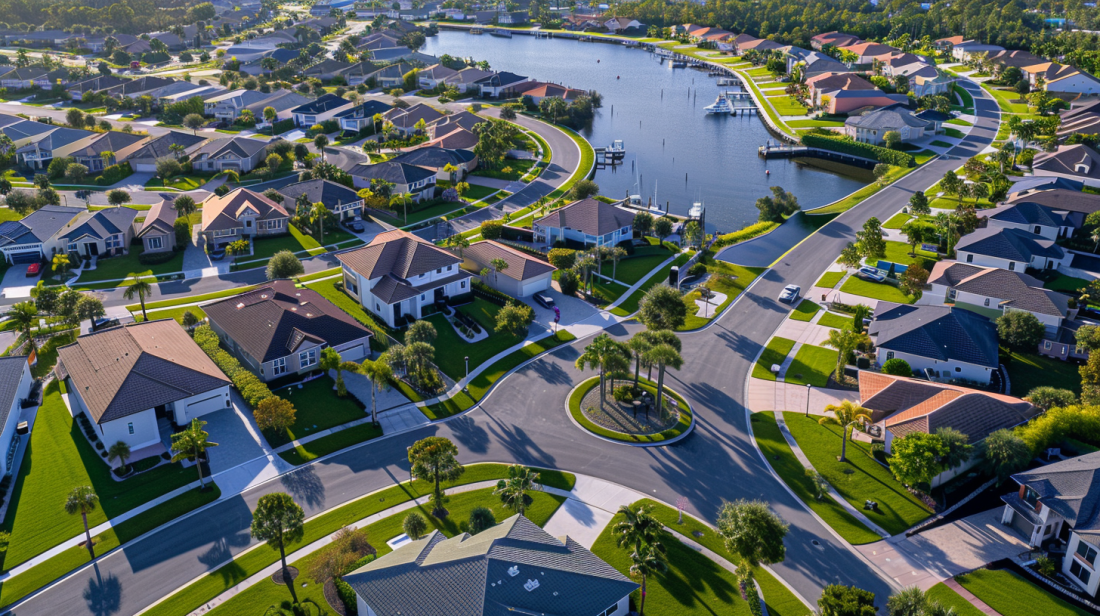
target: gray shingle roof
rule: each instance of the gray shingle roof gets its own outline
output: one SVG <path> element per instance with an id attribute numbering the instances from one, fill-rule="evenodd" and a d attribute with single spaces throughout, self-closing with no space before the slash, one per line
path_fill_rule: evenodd
<path id="1" fill-rule="evenodd" d="M 316 179 L 303 182 L 299 182 L 277 189 L 286 199 L 284 207 L 291 208 L 301 194 L 305 194 L 311 203 L 321 202 L 331 209 L 338 205 L 363 201 L 356 192 L 342 185 L 328 180 Z"/>
<path id="2" fill-rule="evenodd" d="M 1035 256 L 1062 259 L 1065 255 L 1064 250 L 1053 241 L 1031 233 L 1013 228 L 988 227 L 980 229 L 962 237 L 956 246 L 957 252 L 966 252 L 1015 261 L 1030 262 Z"/>
<path id="3" fill-rule="evenodd" d="M 191 148 L 207 140 L 208 138 L 178 131 L 170 131 L 162 136 L 153 138 L 143 143 L 138 142 L 121 150 L 116 150 L 116 158 L 121 161 L 132 159 L 153 159 L 175 155 L 170 146 L 177 144 L 187 149 Z"/>
<path id="4" fill-rule="evenodd" d="M 998 367 L 998 351 L 996 327 L 989 319 L 968 311 L 944 306 L 919 306 L 894 304 L 887 302 L 880 302 L 869 330 L 877 345 L 891 350 L 944 361 L 951 359 L 988 367 Z"/>
<path id="5" fill-rule="evenodd" d="M 387 161 L 374 164 L 357 164 L 348 171 L 350 175 L 370 179 L 378 179 L 401 185 L 411 184 L 425 179 L 434 176 L 436 172 L 425 168 L 397 161 Z"/>
<path id="6" fill-rule="evenodd" d="M 557 540 L 525 518 L 517 515 L 475 536 L 467 533 L 448 539 L 437 531 L 422 539 L 405 545 L 346 576 L 344 578 L 377 616 L 395 616 L 399 614 L 435 614 L 453 616 L 501 616 L 519 614 L 596 614 L 613 605 L 638 587 L 634 583 L 572 539 Z"/>
<path id="7" fill-rule="evenodd" d="M 1018 190 L 1010 195 L 1006 203 L 1030 202 L 1061 211 L 1068 211 L 1089 214 L 1100 210 L 1100 195 L 1062 188 L 1030 191 Z M 1020 187 L 1020 182 L 1013 187 Z"/>
<path id="8" fill-rule="evenodd" d="M 47 205 L 28 215 L 19 221 L 11 221 L 0 226 L 0 246 L 40 243 L 48 239 L 79 215 L 86 211 L 82 208 L 75 208 L 51 205 Z"/>
<path id="9" fill-rule="evenodd" d="M 1069 297 L 1057 292 L 1042 288 L 1042 282 L 1026 274 L 998 268 L 988 268 L 956 263 L 946 268 L 938 278 L 929 282 L 943 284 L 958 290 L 997 300 L 999 305 L 1034 313 L 1063 317 L 1067 314 Z"/>
<path id="10" fill-rule="evenodd" d="M 173 207 L 174 202 L 164 199 L 159 203 L 152 206 L 146 214 L 146 218 L 136 235 L 137 237 L 141 237 L 151 232 L 166 233 L 174 233 L 174 224 L 178 216 L 178 212 Z"/>
<path id="11" fill-rule="evenodd" d="M 0 426 L 6 426 L 9 414 L 15 402 L 21 380 L 23 376 L 24 370 L 28 370 L 27 356 L 11 356 L 9 357 L 0 357 Z"/>
<path id="12" fill-rule="evenodd" d="M 75 240 L 87 235 L 102 240 L 112 235 L 123 233 L 132 226 L 134 220 L 137 216 L 137 210 L 126 207 L 113 207 L 82 215 L 60 236 L 64 239 Z"/>
<path id="13" fill-rule="evenodd" d="M 349 101 L 332 93 L 328 93 L 312 101 L 292 109 L 292 113 L 299 114 L 315 114 L 327 112 L 350 104 Z"/>
<path id="14" fill-rule="evenodd" d="M 380 233 L 366 246 L 358 249 L 338 254 L 337 258 L 348 267 L 369 280 L 392 274 L 402 280 L 461 262 L 456 256 L 412 234 L 399 230 Z"/>
<path id="15" fill-rule="evenodd" d="M 267 144 L 261 140 L 243 137 L 235 137 L 227 139 L 213 139 L 194 152 L 193 158 L 205 153 L 211 159 L 219 157 L 226 153 L 232 153 L 241 158 L 249 158 L 266 148 Z"/>
<path id="16" fill-rule="evenodd" d="M 1019 484 L 1026 485 L 1037 492 L 1040 501 L 1069 521 L 1076 533 L 1100 537 L 1100 451 L 1044 466 L 1040 468 L 1015 474 L 1011 477 Z"/>
<path id="17" fill-rule="evenodd" d="M 292 354 L 307 337 L 321 341 L 333 347 L 356 340 L 370 337 L 372 333 L 313 289 L 298 287 L 290 280 L 279 280 L 253 291 L 203 306 L 208 317 L 253 358 L 265 362 Z"/>
<path id="18" fill-rule="evenodd" d="M 993 220 L 1006 223 L 1029 225 L 1039 225 L 1051 227 L 1069 226 L 1069 223 L 1064 215 L 1057 213 L 1053 209 L 1031 201 L 1016 201 L 1018 202 L 1004 204 L 994 209 L 982 211 L 979 216 Z"/>
<path id="19" fill-rule="evenodd" d="M 916 128 L 924 128 L 930 126 L 929 122 L 915 117 L 912 112 L 899 105 L 891 105 L 857 116 L 853 116 L 846 119 L 845 124 L 867 129 L 893 130 L 905 126 Z"/>
<path id="20" fill-rule="evenodd" d="M 589 198 L 573 203 L 552 212 L 547 216 L 536 221 L 536 225 L 553 228 L 568 228 L 595 236 L 607 234 L 624 227 L 632 226 L 634 215 L 629 212 L 595 199 Z"/>
<path id="21" fill-rule="evenodd" d="M 475 157 L 474 153 L 467 150 L 448 149 L 436 147 L 421 147 L 402 154 L 392 159 L 391 162 L 398 162 L 435 169 L 441 169 L 448 164 L 457 165 L 471 162 Z"/>

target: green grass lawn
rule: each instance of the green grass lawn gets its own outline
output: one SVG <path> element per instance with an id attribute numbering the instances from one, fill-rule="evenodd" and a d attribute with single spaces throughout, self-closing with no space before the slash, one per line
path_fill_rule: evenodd
<path id="1" fill-rule="evenodd" d="M 818 321 L 819 325 L 832 328 L 839 329 L 846 325 L 850 325 L 854 322 L 851 316 L 833 312 L 826 312 Z"/>
<path id="2" fill-rule="evenodd" d="M 825 288 L 835 288 L 836 284 L 844 277 L 845 272 L 839 271 L 831 271 L 824 273 L 814 286 Z"/>
<path id="3" fill-rule="evenodd" d="M 830 127 L 840 127 L 845 126 L 843 122 L 824 120 L 792 120 L 787 122 L 787 125 L 793 128 L 807 128 Z"/>
<path id="4" fill-rule="evenodd" d="M 752 374 L 753 378 L 759 378 L 772 381 L 776 380 L 776 375 L 770 369 L 773 364 L 780 365 L 793 348 L 795 341 L 779 337 L 775 337 L 768 344 L 754 366 Z"/>
<path id="5" fill-rule="evenodd" d="M 819 305 L 808 299 L 803 299 L 795 309 L 790 313 L 789 318 L 793 320 L 807 322 L 811 321 L 818 311 L 821 309 Z"/>
<path id="6" fill-rule="evenodd" d="M 86 439 L 66 408 L 56 382 L 48 387 L 13 489 L 11 501 L 2 529 L 11 533 L 10 548 L 3 555 L 3 568 L 8 569 L 82 532 L 83 528 L 80 517 L 66 515 L 62 508 L 66 495 L 76 486 L 91 485 L 100 498 L 100 507 L 89 516 L 89 525 L 94 526 L 150 500 L 196 480 L 197 472 L 192 468 L 185 469 L 179 464 L 164 465 L 121 482 L 114 481 L 108 466 L 95 449 Z"/>
<path id="7" fill-rule="evenodd" d="M 435 363 L 443 372 L 455 380 L 465 377 L 465 368 L 464 357 L 469 356 L 469 364 L 471 371 L 498 353 L 522 341 L 523 337 L 517 337 L 494 332 L 495 316 L 501 307 L 477 297 L 472 303 L 461 307 L 463 311 L 477 319 L 483 327 L 488 326 L 489 337 L 476 343 L 468 342 L 448 323 L 443 315 L 438 314 L 430 316 L 426 320 L 432 323 L 438 335 L 433 346 L 436 348 Z"/>
<path id="8" fill-rule="evenodd" d="M 675 254 L 658 248 L 660 254 L 644 254 L 619 260 L 614 279 L 627 287 L 631 286 L 644 278 L 655 268 Z M 614 263 L 606 262 L 601 265 L 601 274 L 608 277 L 612 277 Z"/>
<path id="9" fill-rule="evenodd" d="M 1080 394 L 1081 390 L 1081 379 L 1079 368 L 1076 364 L 1032 353 L 1011 352 L 1011 362 L 1005 363 L 1012 389 L 1012 394 L 1019 397 L 1024 396 L 1034 388 L 1041 386 L 1050 386 L 1067 389 Z"/>
<path id="10" fill-rule="evenodd" d="M 484 198 L 498 191 L 497 189 L 485 186 L 471 184 L 469 188 L 463 194 L 461 198 L 472 201 L 476 201 Z"/>
<path id="11" fill-rule="evenodd" d="M 75 329 L 74 331 L 59 334 L 52 337 L 37 350 L 37 363 L 32 369 L 33 376 L 37 378 L 43 378 L 52 371 L 57 361 L 58 352 L 57 349 L 62 346 L 75 342 Z"/>
<path id="12" fill-rule="evenodd" d="M 974 125 L 972 123 L 958 118 L 954 118 L 947 121 L 946 124 L 949 124 L 969 127 Z"/>
<path id="13" fill-rule="evenodd" d="M 655 285 L 667 282 L 669 273 L 672 267 L 685 264 L 691 257 L 687 254 L 680 254 L 673 262 L 666 265 L 649 276 L 641 286 L 618 306 L 611 310 L 612 314 L 619 316 L 628 316 L 635 313 L 638 310 L 640 302 L 647 291 Z"/>
<path id="14" fill-rule="evenodd" d="M 942 583 L 938 583 L 926 592 L 926 596 L 929 600 L 934 601 L 942 606 L 953 608 L 956 616 L 984 616 L 983 612 L 975 607 L 951 588 Z"/>
<path id="15" fill-rule="evenodd" d="M 935 140 L 930 143 L 931 147 L 932 146 L 943 148 L 953 148 L 954 146 L 953 144 L 945 142 L 941 140 Z"/>
<path id="16" fill-rule="evenodd" d="M 911 265 L 919 262 L 923 268 L 929 271 L 934 267 L 936 261 L 940 259 L 936 253 L 928 252 L 918 248 L 915 255 L 910 254 L 910 245 L 901 242 L 887 241 L 885 256 L 880 259 L 873 258 L 866 261 L 873 264 L 879 260 L 883 260 L 904 265 Z"/>
<path id="17" fill-rule="evenodd" d="M 306 285 L 313 289 L 367 327 L 376 333 L 372 343 L 372 349 L 377 344 L 383 347 L 387 346 L 385 333 L 372 316 L 353 298 L 334 286 L 341 281 L 338 277 L 309 283 Z"/>
<path id="18" fill-rule="evenodd" d="M 0 222 L 21 220 L 24 217 L 14 210 L 4 207 L 6 208 L 0 208 Z"/>
<path id="19" fill-rule="evenodd" d="M 267 547 L 259 547 L 240 555 L 231 562 L 221 566 L 146 612 L 147 616 L 184 616 L 240 582 L 278 560 L 279 553 Z M 431 493 L 431 485 L 423 480 L 398 484 L 330 510 L 305 522 L 303 541 L 291 545 L 289 550 L 296 550 L 331 534 L 344 527 L 389 508 Z M 496 480 L 507 476 L 507 466 L 502 464 L 479 464 L 466 466 L 466 470 L 457 481 L 444 483 L 445 488 L 488 480 Z M 571 491 L 575 483 L 575 475 L 558 471 L 540 470 L 540 481 L 545 485 Z M 402 531 L 387 527 L 373 527 L 369 534 L 372 545 L 381 553 L 389 549 L 384 542 Z M 456 512 L 456 501 L 461 495 L 454 495 L 448 505 L 452 512 Z M 407 513 L 403 512 L 398 516 L 398 527 Z M 272 585 L 286 593 L 285 587 Z M 295 560 L 291 552 L 287 554 L 291 561 Z M 424 514 L 425 519 L 432 521 L 432 517 Z M 450 520 L 459 520 L 453 513 Z"/>
<path id="20" fill-rule="evenodd" d="M 842 286 L 840 290 L 847 293 L 880 300 L 906 304 L 914 302 L 916 298 L 907 295 L 897 287 L 888 284 L 862 280 L 852 275 Z"/>
<path id="21" fill-rule="evenodd" d="M 144 247 L 131 247 L 129 254 L 97 260 L 96 270 L 84 271 L 79 278 L 79 283 L 119 280 L 133 276 L 137 277 L 152 276 L 182 271 L 183 257 L 184 251 L 179 251 L 167 262 L 154 265 L 144 265 L 140 263 L 139 256 L 143 251 Z"/>
<path id="22" fill-rule="evenodd" d="M 720 315 L 727 306 L 735 300 L 745 288 L 763 272 L 765 268 L 753 268 L 740 266 L 720 261 L 711 260 L 707 265 L 708 271 L 713 275 L 702 285 L 718 293 L 726 294 L 726 300 L 716 307 L 712 314 Z M 685 331 L 699 328 L 710 322 L 713 318 L 706 318 L 698 316 L 700 309 L 695 300 L 701 297 L 697 290 L 684 295 L 684 301 L 688 308 L 688 314 L 682 327 L 677 331 Z"/>
<path id="23" fill-rule="evenodd" d="M 402 208 L 398 207 L 396 212 L 390 213 L 386 216 L 387 222 L 397 226 L 413 225 L 423 221 L 433 219 L 467 207 L 468 203 L 458 202 L 437 203 L 408 213 L 407 223 Z M 474 192 L 474 188 L 485 188 L 472 185 L 469 191 L 463 196 L 467 197 Z M 495 189 L 486 189 L 491 193 L 496 192 Z"/>
<path id="24" fill-rule="evenodd" d="M 1045 616 L 1086 616 L 1089 612 L 1073 606 L 1013 572 L 1005 570 L 991 571 L 984 568 L 973 572 L 957 576 L 957 582 L 1003 616 L 1032 616 L 1039 613 Z"/>
<path id="25" fill-rule="evenodd" d="M 681 616 L 724 614 L 723 615 L 748 616 L 750 611 L 746 602 L 742 600 L 734 575 L 715 562 L 685 545 L 672 535 L 666 535 L 662 542 L 667 552 L 667 573 L 652 576 L 647 580 L 646 612 L 652 614 L 674 614 Z M 617 513 L 592 546 L 592 552 L 624 574 L 628 574 L 630 566 L 629 552 L 617 546 L 612 527 L 623 518 Z M 640 606 L 640 590 L 636 590 L 632 597 L 632 604 Z"/>
<path id="26" fill-rule="evenodd" d="M 883 224 L 883 228 L 890 229 L 901 229 L 906 223 L 910 221 L 913 217 L 907 214 L 901 213 L 896 214 Z"/>
<path id="27" fill-rule="evenodd" d="M 1019 94 L 1015 90 L 996 87 L 984 84 L 982 86 L 997 102 L 1003 112 L 1014 113 L 1028 113 L 1029 110 L 1026 102 L 1020 102 Z"/>
<path id="28" fill-rule="evenodd" d="M 838 354 L 836 350 L 810 345 L 803 345 L 799 349 L 794 359 L 788 369 L 785 376 L 785 382 L 799 385 L 809 384 L 819 387 L 825 387 L 828 383 L 829 374 L 834 371 Z"/>
<path id="29" fill-rule="evenodd" d="M 956 129 L 950 128 L 944 128 L 944 134 L 950 137 L 957 138 L 961 139 L 965 137 L 965 134 L 961 131 Z"/>
<path id="30" fill-rule="evenodd" d="M 929 206 L 933 209 L 945 209 L 956 210 L 960 202 L 956 196 L 945 196 L 932 198 Z M 966 198 L 961 201 L 966 205 L 972 205 L 977 209 L 982 209 L 992 207 L 991 203 L 985 199 Z M 939 191 L 938 186 L 932 188 L 930 197 L 934 196 Z"/>
<path id="31" fill-rule="evenodd" d="M 875 542 L 882 538 L 868 528 L 851 514 L 837 501 L 826 495 L 820 501 L 816 497 L 816 490 L 806 473 L 802 464 L 794 455 L 789 445 L 780 432 L 773 412 L 751 414 L 751 423 L 754 437 L 768 463 L 797 496 L 848 542 L 857 545 Z"/>
<path id="32" fill-rule="evenodd" d="M 351 396 L 338 398 L 334 389 L 334 380 L 326 376 L 307 382 L 300 387 L 296 386 L 280 389 L 277 394 L 292 403 L 296 409 L 296 420 L 284 434 L 264 433 L 271 447 L 278 447 L 286 443 L 335 426 L 366 417 L 367 413 L 356 404 Z"/>
<path id="33" fill-rule="evenodd" d="M 878 501 L 880 511 L 867 513 L 870 519 L 890 534 L 898 534 L 930 516 L 931 512 L 902 485 L 894 479 L 890 471 L 874 459 L 867 444 L 850 441 L 847 446 L 847 462 L 836 461 L 841 452 L 840 427 L 819 425 L 817 417 L 807 417 L 794 413 L 788 413 L 783 416 L 792 435 L 814 467 L 826 478 L 843 498 L 858 509 L 862 509 L 865 500 Z"/>
<path id="34" fill-rule="evenodd" d="M 147 311 L 151 320 L 155 320 L 171 318 L 182 324 L 184 315 L 188 310 L 201 320 L 205 317 L 205 312 L 199 306 L 191 306 L 169 309 L 165 309 L 153 311 Z M 139 307 L 133 314 L 136 321 L 141 322 L 144 318 Z"/>
<path id="35" fill-rule="evenodd" d="M 787 96 L 773 97 L 767 99 L 769 102 L 781 116 L 799 116 L 806 115 L 808 109 L 794 98 Z"/>
<path id="36" fill-rule="evenodd" d="M 159 178 L 154 178 L 150 180 L 145 184 L 145 188 L 152 190 L 165 187 L 177 189 L 183 191 L 195 190 L 199 188 L 211 179 L 211 177 L 194 175 L 180 175 L 163 181 Z"/>
<path id="37" fill-rule="evenodd" d="M 1088 280 L 1067 276 L 1057 272 L 1052 279 L 1044 283 L 1044 288 L 1065 293 L 1076 296 L 1078 296 L 1081 289 L 1087 288 L 1089 284 Z"/>

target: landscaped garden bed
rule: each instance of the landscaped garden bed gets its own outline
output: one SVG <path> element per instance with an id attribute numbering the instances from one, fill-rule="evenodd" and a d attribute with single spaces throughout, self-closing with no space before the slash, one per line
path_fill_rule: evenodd
<path id="1" fill-rule="evenodd" d="M 690 430 L 693 420 L 690 405 L 678 394 L 664 387 L 665 401 L 660 414 L 654 409 L 646 415 L 647 402 L 656 398 L 656 386 L 651 382 L 641 380 L 639 384 L 644 394 L 636 399 L 642 402 L 636 412 L 632 401 L 619 402 L 609 390 L 601 403 L 599 388 L 600 377 L 593 377 L 581 383 L 571 393 L 568 400 L 568 410 L 573 419 L 585 429 L 601 437 L 631 443 L 659 443 L 681 436 Z M 632 381 L 618 380 L 618 386 L 631 385 Z"/>

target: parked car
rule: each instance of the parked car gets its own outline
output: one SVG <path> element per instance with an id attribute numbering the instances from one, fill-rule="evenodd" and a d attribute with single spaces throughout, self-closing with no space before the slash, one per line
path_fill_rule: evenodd
<path id="1" fill-rule="evenodd" d="M 544 308 L 548 309 L 552 309 L 555 304 L 554 300 L 550 297 L 542 293 L 535 293 L 533 296 L 534 301 Z"/>
<path id="2" fill-rule="evenodd" d="M 41 263 L 33 263 L 28 266 L 26 273 L 26 277 L 31 278 L 40 276 L 42 265 Z"/>
<path id="3" fill-rule="evenodd" d="M 797 285 L 786 285 L 778 298 L 780 302 L 789 303 L 793 304 L 800 296 L 801 288 Z"/>
<path id="4" fill-rule="evenodd" d="M 360 233 L 364 232 L 365 228 L 361 221 L 352 219 L 347 221 L 344 223 L 347 228 L 353 232 Z"/>
<path id="5" fill-rule="evenodd" d="M 114 327 L 120 325 L 120 321 L 116 318 L 101 317 L 95 320 L 92 325 L 92 330 L 97 331 L 111 327 Z"/>
<path id="6" fill-rule="evenodd" d="M 886 280 L 886 276 L 881 273 L 877 268 L 867 266 L 860 268 L 856 275 L 862 279 L 881 283 Z"/>

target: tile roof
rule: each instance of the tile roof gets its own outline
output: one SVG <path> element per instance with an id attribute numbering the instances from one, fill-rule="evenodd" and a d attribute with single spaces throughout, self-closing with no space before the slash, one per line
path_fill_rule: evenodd
<path id="1" fill-rule="evenodd" d="M 1062 259 L 1065 255 L 1064 250 L 1053 241 L 1032 233 L 1013 228 L 993 227 L 982 228 L 962 237 L 956 245 L 956 252 L 966 252 L 1014 261 L 1031 262 L 1035 256 Z"/>
<path id="2" fill-rule="evenodd" d="M 473 244 L 463 250 L 463 256 L 483 266 L 487 266 L 495 259 L 499 258 L 504 260 L 509 266 L 499 274 L 520 281 L 525 281 L 547 273 L 553 272 L 556 268 L 547 262 L 508 246 L 492 240 L 489 240 Z"/>
<path id="3" fill-rule="evenodd" d="M 876 345 L 890 350 L 943 361 L 954 360 L 992 368 L 998 367 L 998 348 L 996 327 L 989 319 L 965 310 L 942 306 L 915 306 L 880 302 L 868 332 L 875 340 Z"/>
<path id="4" fill-rule="evenodd" d="M 1049 507 L 1068 521 L 1075 532 L 1095 538 L 1100 536 L 1100 452 L 1094 452 L 1012 475 L 1013 480 L 1036 491 L 1040 502 Z"/>
<path id="5" fill-rule="evenodd" d="M 79 337 L 75 343 L 58 348 L 58 376 L 72 378 L 72 392 L 79 394 L 93 420 L 101 424 L 222 387 L 231 382 L 180 326 L 172 318 L 117 327 Z"/>
<path id="6" fill-rule="evenodd" d="M 511 614 L 596 614 L 615 604 L 639 586 L 569 537 L 556 539 L 522 516 L 516 515 L 474 536 L 464 533 L 449 539 L 436 531 L 417 541 L 413 541 L 345 576 L 346 581 L 377 616 L 396 616 L 400 614 L 446 614 L 452 616 L 504 616 Z"/>
<path id="7" fill-rule="evenodd" d="M 299 287 L 291 280 L 278 280 L 252 291 L 203 306 L 203 310 L 213 322 L 251 356 L 262 363 L 295 353 L 304 339 L 313 338 L 333 347 L 374 335 L 370 331 L 315 291 L 306 287 Z"/>
<path id="8" fill-rule="evenodd" d="M 577 201 L 553 211 L 547 216 L 535 221 L 535 224 L 544 227 L 573 229 L 589 235 L 597 236 L 607 234 L 624 227 L 632 226 L 634 217 L 632 213 L 595 199 L 589 198 Z"/>
<path id="9" fill-rule="evenodd" d="M 403 280 L 450 265 L 462 263 L 455 255 L 417 236 L 401 230 L 394 230 L 378 234 L 367 246 L 338 254 L 337 257 L 342 263 L 368 280 L 391 275 Z"/>
<path id="10" fill-rule="evenodd" d="M 261 194 L 244 188 L 238 188 L 221 197 L 213 195 L 203 203 L 202 212 L 202 231 L 223 230 L 240 227 L 239 218 L 244 211 L 249 209 L 253 211 L 258 219 L 265 220 L 290 217 L 284 207 Z"/>

